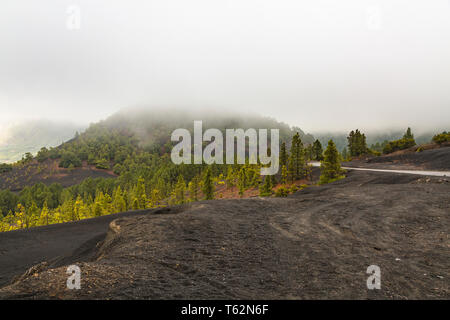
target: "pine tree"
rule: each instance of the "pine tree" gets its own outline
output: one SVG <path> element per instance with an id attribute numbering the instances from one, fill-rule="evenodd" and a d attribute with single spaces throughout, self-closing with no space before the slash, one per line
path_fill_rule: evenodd
<path id="1" fill-rule="evenodd" d="M 291 174 L 291 177 L 292 181 L 296 180 L 298 177 L 298 152 L 299 154 L 298 145 L 299 134 L 297 132 L 293 137 L 291 146 L 289 164 L 289 170 Z"/>
<path id="2" fill-rule="evenodd" d="M 83 200 L 79 194 L 74 204 L 74 208 L 73 208 L 75 220 L 81 220 L 89 217 L 88 211 L 86 206 L 85 205 Z"/>
<path id="3" fill-rule="evenodd" d="M 49 211 L 47 206 L 47 202 L 45 201 L 42 209 L 40 215 L 40 225 L 48 225 L 49 223 Z"/>
<path id="4" fill-rule="evenodd" d="M 132 210 L 139 210 L 140 208 L 139 201 L 137 197 L 134 197 L 132 201 Z"/>
<path id="5" fill-rule="evenodd" d="M 260 187 L 260 196 L 267 197 L 265 196 L 270 196 L 272 193 L 272 188 L 271 177 L 269 176 L 265 176 L 264 182 Z"/>
<path id="6" fill-rule="evenodd" d="M 294 182 L 296 177 L 295 176 L 295 161 L 293 155 L 291 154 L 289 158 L 289 161 L 287 174 L 289 182 L 292 183 Z"/>
<path id="7" fill-rule="evenodd" d="M 120 186 L 118 186 L 113 193 L 113 201 L 112 205 L 113 207 L 113 211 L 117 213 L 118 212 L 122 212 L 126 211 L 126 203 L 123 195 Z"/>
<path id="8" fill-rule="evenodd" d="M 352 130 L 347 138 L 348 142 L 348 145 L 350 156 L 354 156 L 356 157 L 367 153 L 368 151 L 365 135 L 360 132 L 357 128 L 356 131 Z"/>
<path id="9" fill-rule="evenodd" d="M 183 204 L 185 201 L 185 181 L 182 175 L 180 174 L 178 177 L 178 179 L 175 188 L 175 203 L 178 204 Z"/>
<path id="10" fill-rule="evenodd" d="M 35 202 L 33 201 L 30 207 L 27 211 L 26 209 L 27 215 L 26 214 L 27 219 L 26 220 L 27 228 L 33 227 L 39 225 L 40 211 Z"/>
<path id="11" fill-rule="evenodd" d="M 153 189 L 152 192 L 151 200 L 154 207 L 156 207 L 160 206 L 160 203 L 162 199 L 160 191 L 157 189 Z"/>
<path id="12" fill-rule="evenodd" d="M 202 186 L 202 191 L 204 195 L 206 200 L 209 200 L 214 199 L 214 186 L 212 178 L 212 175 L 210 167 L 208 167 L 204 175 Z"/>
<path id="13" fill-rule="evenodd" d="M 27 227 L 27 220 L 25 208 L 22 204 L 18 203 L 17 208 L 15 214 L 15 222 L 17 226 L 17 228 L 21 229 Z"/>
<path id="14" fill-rule="evenodd" d="M 403 136 L 403 139 L 414 139 L 414 135 L 412 134 L 410 126 L 409 128 L 408 126 L 407 130 Z"/>
<path id="15" fill-rule="evenodd" d="M 226 183 L 227 189 L 234 187 L 235 183 L 235 174 L 232 166 L 230 165 L 227 170 Z"/>
<path id="16" fill-rule="evenodd" d="M 322 161 L 323 159 L 323 149 L 321 144 L 319 140 L 317 139 L 316 139 L 313 144 L 313 159 L 318 161 Z"/>
<path id="17" fill-rule="evenodd" d="M 243 165 L 239 172 L 238 181 L 239 196 L 240 195 L 242 197 L 246 188 L 246 175 L 245 168 Z"/>
<path id="18" fill-rule="evenodd" d="M 342 173 L 342 170 L 340 164 L 339 158 L 339 154 L 333 141 L 329 140 L 327 148 L 324 153 L 324 159 L 321 163 L 321 174 L 319 182 L 320 184 L 327 183 L 340 177 Z"/>
<path id="19" fill-rule="evenodd" d="M 315 160 L 314 157 L 314 151 L 313 146 L 314 145 L 310 144 L 305 148 L 305 155 L 307 160 Z"/>
<path id="20" fill-rule="evenodd" d="M 195 176 L 189 183 L 188 187 L 189 189 L 190 201 L 198 201 L 199 185 L 199 180 L 198 176 Z"/>
<path id="21" fill-rule="evenodd" d="M 295 180 L 305 177 L 306 171 L 306 162 L 305 151 L 298 131 L 293 137 L 292 142 L 288 168 L 288 173 L 292 182 Z"/>
<path id="22" fill-rule="evenodd" d="M 145 182 L 143 178 L 139 176 L 138 181 L 136 187 L 136 191 L 135 193 L 138 200 L 139 208 L 140 209 L 146 209 L 147 203 L 147 197 L 146 193 Z"/>
<path id="23" fill-rule="evenodd" d="M 343 148 L 342 153 L 342 157 L 343 161 L 347 161 L 348 157 L 348 153 L 347 148 Z"/>
<path id="24" fill-rule="evenodd" d="M 288 164 L 288 156 L 286 148 L 286 143 L 284 142 L 282 142 L 280 149 L 280 167 L 287 166 Z"/>
<path id="25" fill-rule="evenodd" d="M 286 184 L 287 182 L 287 174 L 288 176 L 286 165 L 284 165 L 283 167 L 282 165 L 281 176 L 281 184 Z"/>

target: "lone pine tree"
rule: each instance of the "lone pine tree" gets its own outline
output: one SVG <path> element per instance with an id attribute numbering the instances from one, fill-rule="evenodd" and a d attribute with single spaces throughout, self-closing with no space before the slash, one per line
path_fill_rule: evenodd
<path id="1" fill-rule="evenodd" d="M 354 156 L 356 157 L 367 153 L 368 150 L 366 140 L 365 134 L 361 133 L 357 128 L 355 132 L 352 130 L 347 138 L 348 142 L 348 145 L 350 156 Z"/>
<path id="2" fill-rule="evenodd" d="M 323 160 L 323 149 L 321 144 L 319 140 L 317 138 L 314 142 L 313 147 L 313 159 L 319 161 Z"/>
<path id="3" fill-rule="evenodd" d="M 333 141 L 329 140 L 327 148 L 324 153 L 324 159 L 321 163 L 321 174 L 319 182 L 321 184 L 331 182 L 341 177 L 342 171 L 340 163 L 339 154 L 335 145 Z"/>

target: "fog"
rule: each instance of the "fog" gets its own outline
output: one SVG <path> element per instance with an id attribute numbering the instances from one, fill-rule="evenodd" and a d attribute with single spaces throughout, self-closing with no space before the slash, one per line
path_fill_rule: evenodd
<path id="1" fill-rule="evenodd" d="M 125 107 L 140 106 L 240 110 L 270 116 L 308 131 L 348 130 L 357 127 L 369 130 L 411 127 L 416 130 L 450 128 L 450 0 L 327 1 L 265 0 L 164 0 L 157 1 L 65 0 L 2 0 L 0 14 L 0 124 L 4 126 L 25 119 L 43 118 L 84 123 L 100 120 Z"/>

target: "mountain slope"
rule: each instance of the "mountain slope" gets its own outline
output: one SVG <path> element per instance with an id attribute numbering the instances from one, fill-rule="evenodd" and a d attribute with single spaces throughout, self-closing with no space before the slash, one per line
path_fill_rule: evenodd
<path id="1" fill-rule="evenodd" d="M 450 183 L 440 178 L 421 179 L 415 176 L 368 172 L 349 172 L 347 178 L 328 185 L 307 188 L 287 198 L 260 198 L 204 201 L 182 206 L 139 212 L 138 216 L 120 216 L 108 227 L 108 220 L 89 229 L 93 236 L 108 232 L 103 239 L 84 237 L 84 224 L 95 225 L 87 220 L 71 224 L 65 224 L 0 234 L 0 250 L 7 258 L 19 253 L 12 249 L 18 241 L 22 243 L 38 238 L 48 244 L 39 248 L 41 260 L 34 254 L 35 263 L 49 261 L 33 268 L 13 284 L 0 289 L 0 298 L 110 299 L 276 299 L 447 299 L 450 293 L 447 280 L 450 276 L 446 231 L 450 221 Z M 76 263 L 81 269 L 81 290 L 66 290 L 66 267 Z M 382 290 L 366 290 L 367 267 L 374 264 L 381 268 Z M 56 246 L 62 246 L 60 255 L 67 254 L 68 237 L 78 241 L 79 249 L 52 266 L 52 260 L 58 256 Z M 31 265 L 15 265 L 16 275 Z M 22 245 L 18 250 L 24 258 L 30 249 Z M 3 267 L 11 269 L 13 260 L 5 258 Z"/>

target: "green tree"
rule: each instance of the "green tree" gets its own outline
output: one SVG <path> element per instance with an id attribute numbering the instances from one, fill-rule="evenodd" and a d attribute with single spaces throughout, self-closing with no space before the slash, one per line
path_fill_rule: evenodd
<path id="1" fill-rule="evenodd" d="M 208 167 L 204 175 L 202 183 L 202 191 L 204 195 L 206 200 L 210 200 L 214 199 L 214 187 L 211 170 L 210 167 Z"/>
<path id="2" fill-rule="evenodd" d="M 290 155 L 289 162 L 288 173 L 291 173 L 291 177 L 292 181 L 305 177 L 306 173 L 306 162 L 305 151 L 299 134 L 298 132 L 293 136 Z"/>
<path id="3" fill-rule="evenodd" d="M 321 144 L 319 140 L 317 138 L 314 142 L 313 147 L 313 159 L 319 161 L 323 160 L 323 149 Z"/>
<path id="4" fill-rule="evenodd" d="M 264 181 L 264 182 L 260 187 L 260 196 L 267 197 L 265 196 L 270 196 L 272 193 L 272 184 L 271 177 L 269 176 L 265 176 Z"/>
<path id="5" fill-rule="evenodd" d="M 284 142 L 282 142 L 280 149 L 280 167 L 287 166 L 288 164 L 288 156 L 286 148 L 286 143 Z"/>
<path id="6" fill-rule="evenodd" d="M 348 153 L 347 148 L 343 148 L 342 152 L 341 156 L 342 154 L 342 157 L 343 161 L 347 161 L 348 157 Z"/>
<path id="7" fill-rule="evenodd" d="M 118 186 L 115 190 L 113 194 L 113 204 L 112 202 L 114 212 L 122 212 L 126 211 L 126 202 L 124 197 L 120 186 Z"/>
<path id="8" fill-rule="evenodd" d="M 339 154 L 333 141 L 329 140 L 327 148 L 324 153 L 324 159 L 321 163 L 321 174 L 319 182 L 321 184 L 331 182 L 341 177 L 342 175 L 342 171 L 339 158 Z"/>
<path id="9" fill-rule="evenodd" d="M 439 134 L 434 135 L 432 139 L 433 142 L 438 144 L 440 145 L 448 141 L 450 141 L 450 133 L 448 133 L 445 131 Z"/>
<path id="10" fill-rule="evenodd" d="M 227 171 L 227 175 L 225 180 L 226 182 L 227 189 L 229 189 L 235 186 L 235 182 L 236 178 L 235 173 L 232 166 L 230 165 L 229 164 Z"/>
<path id="11" fill-rule="evenodd" d="M 47 203 L 45 202 L 40 214 L 40 225 L 48 225 L 49 223 L 49 210 L 47 206 Z"/>
<path id="12" fill-rule="evenodd" d="M 178 177 L 178 179 L 175 188 L 175 198 L 176 204 L 183 204 L 185 201 L 185 187 L 186 189 L 185 181 L 182 175 L 180 174 Z"/>
<path id="13" fill-rule="evenodd" d="M 199 180 L 198 176 L 195 176 L 189 183 L 188 187 L 189 191 L 190 200 L 193 201 L 198 201 L 199 185 Z"/>
<path id="14" fill-rule="evenodd" d="M 352 130 L 347 138 L 348 142 L 348 145 L 350 156 L 358 157 L 359 156 L 366 154 L 368 151 L 365 135 L 358 130 L 360 129 L 356 129 L 356 131 Z"/>
<path id="15" fill-rule="evenodd" d="M 242 197 L 244 193 L 244 192 L 247 188 L 247 179 L 246 168 L 245 166 L 241 166 L 241 167 L 238 174 L 238 185 L 239 195 Z"/>
<path id="16" fill-rule="evenodd" d="M 284 165 L 282 166 L 281 175 L 281 184 L 285 185 L 287 182 L 287 177 L 288 175 L 286 165 Z"/>
<path id="17" fill-rule="evenodd" d="M 412 128 L 408 127 L 404 135 L 403 134 L 403 139 L 414 139 L 414 135 L 412 134 L 411 129 Z"/>

